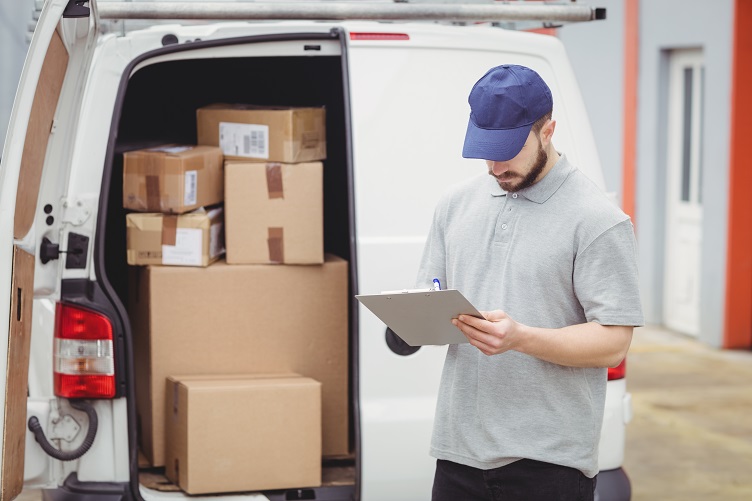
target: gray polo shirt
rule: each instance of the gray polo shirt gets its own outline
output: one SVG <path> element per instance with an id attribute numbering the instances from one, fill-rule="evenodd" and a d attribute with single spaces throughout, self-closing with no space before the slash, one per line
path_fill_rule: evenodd
<path id="1" fill-rule="evenodd" d="M 437 206 L 418 275 L 418 287 L 430 287 L 434 276 L 449 288 L 458 289 L 480 310 L 502 309 L 515 320 L 529 326 L 557 328 L 588 322 L 610 325 L 642 326 L 643 320 L 638 288 L 636 244 L 631 220 L 601 190 L 562 156 L 542 180 L 514 194 L 505 193 L 491 175 L 476 176 L 445 195 Z M 430 453 L 435 457 L 483 469 L 503 466 L 523 457 L 577 468 L 590 478 L 597 474 L 597 453 L 604 408 L 607 377 L 605 368 L 568 368 L 513 351 L 488 357 L 469 344 L 449 346 L 442 376 Z"/>

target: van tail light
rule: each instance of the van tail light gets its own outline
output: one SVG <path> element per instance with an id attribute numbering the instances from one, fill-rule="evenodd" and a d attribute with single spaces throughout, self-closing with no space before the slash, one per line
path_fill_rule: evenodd
<path id="1" fill-rule="evenodd" d="M 608 368 L 608 381 L 614 380 L 621 379 L 625 378 L 626 372 L 626 358 L 617 366 L 612 368 Z"/>
<path id="2" fill-rule="evenodd" d="M 114 368 L 113 337 L 112 324 L 107 317 L 94 311 L 67 304 L 58 303 L 56 312 L 54 346 L 54 393 L 58 396 L 68 398 L 114 398 L 116 391 Z"/>
<path id="3" fill-rule="evenodd" d="M 409 40 L 410 38 L 408 34 L 404 33 L 389 33 L 367 32 L 350 32 L 350 39 L 354 41 L 370 40 L 373 41 L 392 41 Z"/>

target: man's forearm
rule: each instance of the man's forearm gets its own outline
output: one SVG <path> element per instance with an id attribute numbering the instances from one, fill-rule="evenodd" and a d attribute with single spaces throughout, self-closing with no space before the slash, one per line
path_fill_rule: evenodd
<path id="1" fill-rule="evenodd" d="M 546 361 L 566 366 L 579 367 L 613 367 L 619 364 L 626 355 L 632 338 L 633 326 L 604 326 L 594 322 L 590 322 L 557 329 L 538 328 L 519 325 L 520 330 L 515 348 L 518 351 Z"/>

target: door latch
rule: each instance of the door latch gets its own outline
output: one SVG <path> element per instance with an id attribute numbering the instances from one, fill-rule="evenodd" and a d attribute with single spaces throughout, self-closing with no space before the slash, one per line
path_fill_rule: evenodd
<path id="1" fill-rule="evenodd" d="M 66 254 L 66 268 L 71 269 L 81 269 L 85 268 L 87 255 L 89 238 L 85 236 L 74 233 L 68 233 L 68 249 L 65 251 L 60 250 L 59 245 L 50 241 L 47 237 L 44 237 L 41 243 L 39 252 L 40 260 L 44 265 L 52 260 L 59 259 L 60 254 Z"/>

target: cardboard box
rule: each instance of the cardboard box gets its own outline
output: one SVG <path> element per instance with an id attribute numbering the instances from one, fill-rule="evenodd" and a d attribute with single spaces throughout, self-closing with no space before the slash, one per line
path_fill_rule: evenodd
<path id="1" fill-rule="evenodd" d="M 224 197 L 224 184 L 223 157 L 220 148 L 209 146 L 195 146 L 168 145 L 124 153 L 123 178 L 123 202 L 124 208 L 143 212 L 184 213 L 200 207 L 214 205 L 222 202 Z"/>
<path id="2" fill-rule="evenodd" d="M 129 311 L 131 320 L 136 371 L 136 395 L 140 444 L 145 455 L 153 466 L 164 466 L 164 410 L 166 378 L 171 375 L 232 374 L 294 372 L 322 382 L 323 454 L 329 456 L 349 454 L 349 427 L 348 268 L 347 261 L 328 255 L 324 264 L 303 266 L 229 265 L 221 260 L 205 268 L 153 266 L 132 268 Z"/>
<path id="3" fill-rule="evenodd" d="M 321 384 L 313 379 L 290 375 L 267 375 L 262 377 L 247 376 L 233 377 L 168 377 L 166 393 L 166 476 L 187 493 L 194 494 L 314 487 L 321 484 Z"/>
<path id="4" fill-rule="evenodd" d="M 225 163 L 227 217 L 226 222 L 227 262 L 232 264 L 271 263 L 304 264 L 320 264 L 324 261 L 323 222 L 323 164 L 319 162 L 295 164 L 257 163 L 231 161 Z"/>
<path id="5" fill-rule="evenodd" d="M 219 146 L 227 159 L 234 159 L 267 162 L 299 163 L 326 159 L 325 107 L 268 107 L 239 104 L 214 104 L 197 109 L 197 135 L 199 144 Z"/>
<path id="6" fill-rule="evenodd" d="M 202 209 L 181 215 L 170 215 L 155 213 L 131 213 L 126 216 L 127 238 L 127 261 L 129 265 L 165 265 L 188 266 L 207 266 L 218 259 L 224 251 L 223 212 L 222 206 L 208 211 Z"/>

